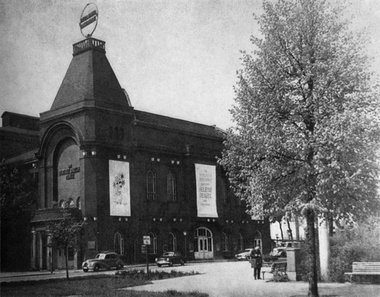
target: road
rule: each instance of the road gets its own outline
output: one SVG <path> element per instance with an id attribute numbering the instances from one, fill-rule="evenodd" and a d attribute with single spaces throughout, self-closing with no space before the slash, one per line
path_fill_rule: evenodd
<path id="1" fill-rule="evenodd" d="M 287 282 L 283 283 L 267 282 L 271 274 L 266 274 L 266 280 L 254 280 L 252 271 L 248 262 L 244 261 L 242 262 L 222 262 L 200 263 L 188 263 L 184 266 L 164 267 L 158 268 L 155 266 L 151 266 L 151 270 L 169 271 L 174 270 L 185 272 L 198 272 L 200 274 L 176 278 L 153 281 L 151 284 L 135 287 L 122 289 L 125 290 L 158 291 L 174 290 L 181 291 L 197 291 L 207 293 L 211 297 L 260 297 L 264 296 L 277 297 L 306 296 L 308 284 L 304 282 Z M 375 285 L 365 284 L 365 285 L 345 283 L 346 284 L 328 283 L 321 283 L 319 286 L 320 296 L 368 297 L 376 297 L 380 296 L 380 285 Z M 52 275 L 48 272 L 38 273 L 34 272 L 20 274 L 14 273 L 0 273 L 0 282 L 10 281 L 33 280 L 42 279 L 65 278 L 65 271 L 55 271 Z M 80 270 L 70 270 L 70 277 L 74 277 L 103 274 L 114 274 L 116 271 L 94 272 L 86 273 Z M 145 269 L 145 265 L 137 265 L 135 266 L 127 266 L 123 269 Z"/>

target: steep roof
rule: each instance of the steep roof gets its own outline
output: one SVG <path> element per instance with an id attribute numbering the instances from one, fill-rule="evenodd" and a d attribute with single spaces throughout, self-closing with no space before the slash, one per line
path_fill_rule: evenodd
<path id="1" fill-rule="evenodd" d="M 123 111 L 129 110 L 131 107 L 124 92 L 119 83 L 105 54 L 105 42 L 92 38 L 88 38 L 73 45 L 73 57 L 65 76 L 60 87 L 50 110 L 51 111 L 64 108 L 66 112 L 75 109 L 79 106 L 94 106 Z"/>

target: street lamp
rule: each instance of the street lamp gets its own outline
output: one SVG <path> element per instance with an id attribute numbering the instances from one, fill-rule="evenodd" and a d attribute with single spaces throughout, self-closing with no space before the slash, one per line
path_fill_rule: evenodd
<path id="1" fill-rule="evenodd" d="M 187 257 L 187 231 L 183 231 L 183 233 L 185 242 L 184 246 L 185 244 L 184 251 L 184 257 L 186 261 Z"/>

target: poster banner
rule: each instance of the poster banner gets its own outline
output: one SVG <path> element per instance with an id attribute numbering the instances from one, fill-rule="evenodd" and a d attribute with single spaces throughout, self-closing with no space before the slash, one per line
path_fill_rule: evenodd
<path id="1" fill-rule="evenodd" d="M 130 180 L 129 163 L 121 161 L 109 160 L 109 182 L 110 204 L 110 216 L 131 216 L 130 199 Z"/>
<path id="2" fill-rule="evenodd" d="M 203 217 L 218 218 L 216 200 L 216 167 L 213 165 L 195 164 L 196 183 L 197 203 L 197 213 L 198 217 Z"/>

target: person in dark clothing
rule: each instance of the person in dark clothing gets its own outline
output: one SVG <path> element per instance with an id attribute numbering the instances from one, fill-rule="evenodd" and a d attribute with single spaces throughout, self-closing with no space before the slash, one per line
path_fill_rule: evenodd
<path id="1" fill-rule="evenodd" d="M 262 265 L 262 257 L 259 245 L 252 250 L 250 255 L 251 261 L 251 266 L 253 269 L 253 275 L 255 280 L 257 279 L 261 279 L 260 274 L 261 269 Z"/>

